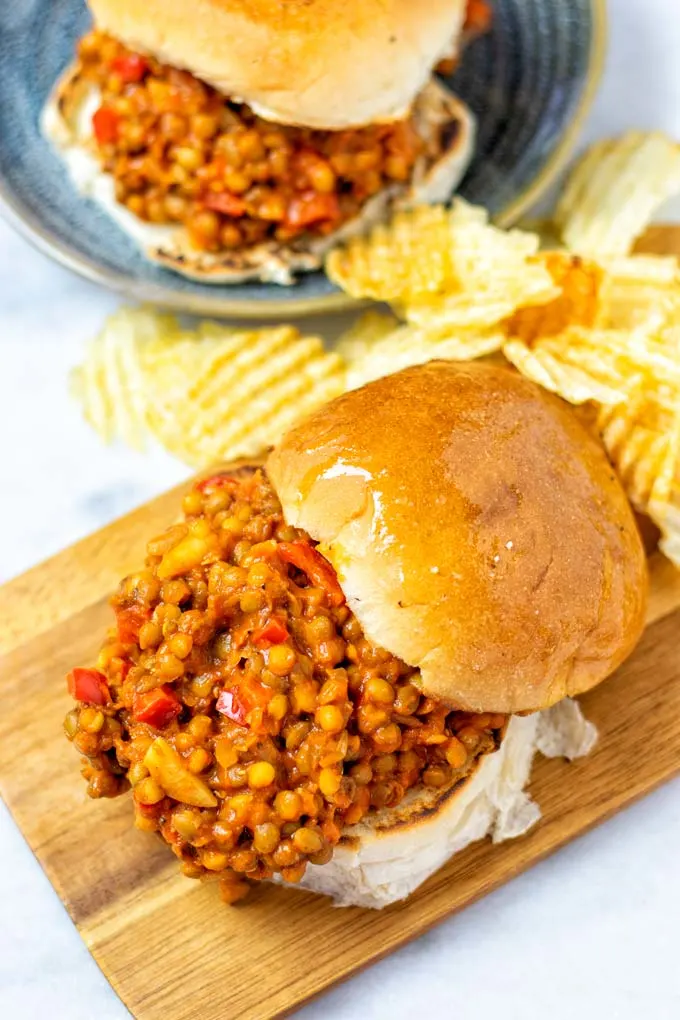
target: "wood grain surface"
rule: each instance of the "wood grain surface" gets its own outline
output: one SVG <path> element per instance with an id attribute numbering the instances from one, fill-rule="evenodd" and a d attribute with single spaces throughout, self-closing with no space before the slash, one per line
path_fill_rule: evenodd
<path id="1" fill-rule="evenodd" d="M 283 1014 L 428 929 L 680 772 L 680 575 L 656 552 L 651 557 L 652 591 L 646 633 L 634 657 L 612 678 L 581 701 L 602 735 L 594 754 L 574 764 L 538 758 L 530 788 L 544 814 L 541 823 L 525 837 L 495 847 L 484 841 L 459 854 L 405 903 L 380 911 L 332 908 L 326 900 L 292 889 L 261 886 L 242 906 L 224 907 L 215 888 L 181 878 L 174 858 L 160 840 L 133 829 L 130 798 L 94 803 L 87 799 L 78 772 L 78 757 L 61 732 L 61 720 L 70 705 L 63 676 L 74 664 L 91 662 L 110 617 L 106 599 L 120 577 L 140 564 L 146 539 L 172 521 L 178 512 L 181 488 L 165 494 L 0 589 L 0 688 L 4 710 L 0 716 L 0 792 L 104 973 L 133 1014 L 141 1020 L 262 1020 Z"/>

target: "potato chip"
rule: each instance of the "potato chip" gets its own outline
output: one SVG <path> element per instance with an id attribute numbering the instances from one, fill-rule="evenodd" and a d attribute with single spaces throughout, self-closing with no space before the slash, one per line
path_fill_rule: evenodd
<path id="1" fill-rule="evenodd" d="M 399 309 L 409 323 L 426 328 L 443 330 L 448 329 L 486 330 L 495 326 L 513 314 L 518 308 L 550 301 L 560 295 L 543 266 L 524 262 L 520 265 L 486 265 L 480 280 L 467 282 L 459 287 L 435 298 L 417 298 Z"/>
<path id="2" fill-rule="evenodd" d="M 339 339 L 335 347 L 336 352 L 349 363 L 358 361 L 363 357 L 369 354 L 377 342 L 396 330 L 400 325 L 399 321 L 391 314 L 369 311 L 358 318 L 349 329 Z"/>
<path id="3" fill-rule="evenodd" d="M 617 139 L 599 142 L 590 148 L 571 173 L 556 209 L 555 220 L 564 243 L 570 250 L 593 257 L 624 255 L 630 251 L 634 243 L 651 221 L 655 211 L 664 201 L 680 192 L 680 146 L 660 133 L 644 133 L 631 131 Z"/>
<path id="4" fill-rule="evenodd" d="M 347 389 L 353 389 L 374 380 L 409 367 L 437 359 L 459 361 L 470 360 L 491 354 L 501 349 L 505 338 L 504 333 L 498 329 L 483 333 L 471 331 L 451 331 L 440 333 L 405 325 L 377 340 L 370 349 L 347 365 Z"/>
<path id="5" fill-rule="evenodd" d="M 259 330 L 233 330 L 214 323 L 202 323 L 196 331 L 182 331 L 174 318 L 142 310 L 124 310 L 110 317 L 101 335 L 90 345 L 84 365 L 74 373 L 73 389 L 90 423 L 107 440 L 118 437 L 139 447 L 149 433 L 155 436 L 168 450 L 194 466 L 206 466 L 216 460 L 256 454 L 275 442 L 300 416 L 344 391 L 346 384 L 345 365 L 339 355 L 326 352 L 320 339 L 301 336 L 297 329 L 288 326 Z"/>
<path id="6" fill-rule="evenodd" d="M 595 263 L 567 253 L 554 251 L 541 253 L 535 257 L 535 261 L 545 266 L 560 294 L 550 302 L 520 308 L 506 323 L 507 334 L 530 344 L 534 339 L 556 335 L 573 326 L 594 327 L 597 321 L 601 302 L 600 297 L 604 276 L 603 270 Z"/>
<path id="7" fill-rule="evenodd" d="M 413 324 L 440 329 L 447 327 L 485 329 L 511 314 L 519 307 L 549 300 L 558 294 L 546 267 L 528 262 L 538 249 L 539 240 L 536 235 L 520 231 L 502 231 L 490 225 L 485 211 L 457 199 L 449 210 L 440 206 L 422 207 L 398 213 L 390 225 L 377 227 L 369 237 L 353 239 L 345 249 L 337 250 L 328 257 L 327 270 L 331 278 L 352 295 L 390 301 L 401 315 Z"/>
<path id="8" fill-rule="evenodd" d="M 680 326 L 680 274 L 676 258 L 637 255 L 632 257 L 603 260 L 602 265 L 604 272 L 600 294 L 600 306 L 597 325 L 606 329 L 634 329 L 644 326 L 651 332 L 663 328 Z"/>
<path id="9" fill-rule="evenodd" d="M 146 411 L 145 388 L 141 352 L 146 345 L 156 343 L 163 337 L 167 341 L 179 334 L 178 324 L 171 316 L 154 314 L 144 310 L 128 310 L 121 311 L 109 319 L 101 333 L 89 344 L 83 365 L 73 371 L 71 378 L 71 392 L 82 405 L 85 418 L 107 443 L 118 437 L 134 448 L 141 449 L 145 446 L 146 426 Z"/>
<path id="10" fill-rule="evenodd" d="M 379 224 L 368 236 L 359 236 L 351 240 L 346 247 L 332 251 L 326 262 L 326 270 L 329 277 L 351 295 L 389 301 L 405 298 L 413 294 L 436 292 L 454 276 L 452 257 L 454 214 L 439 204 L 399 211 L 388 224 Z"/>
<path id="11" fill-rule="evenodd" d="M 575 404 L 593 400 L 603 404 L 617 404 L 629 398 L 642 385 L 653 386 L 661 379 L 674 386 L 680 382 L 678 356 L 674 335 L 651 334 L 644 328 L 633 330 L 589 330 L 582 327 L 571 327 L 559 335 L 538 340 L 530 346 L 512 338 L 504 346 L 503 351 L 507 358 L 526 375 Z"/>
<path id="12" fill-rule="evenodd" d="M 629 385 L 605 365 L 595 372 L 577 363 L 570 363 L 565 356 L 565 349 L 569 342 L 569 333 L 537 344 L 532 347 L 519 340 L 509 340 L 503 347 L 503 354 L 523 375 L 573 404 L 578 405 L 593 401 L 603 404 L 617 404 L 626 400 Z"/>
<path id="13" fill-rule="evenodd" d="M 346 387 L 344 362 L 337 354 L 326 353 L 318 338 L 301 338 L 296 330 L 283 326 L 272 350 L 268 330 L 232 333 L 213 344 L 230 346 L 228 361 L 220 350 L 190 379 L 183 397 L 154 409 L 150 426 L 169 451 L 196 467 L 230 457 L 254 455 L 272 444 L 303 415 L 343 392 Z"/>
<path id="14" fill-rule="evenodd" d="M 680 385 L 676 377 L 674 386 L 662 381 L 653 387 L 643 385 L 631 399 L 615 408 L 602 408 L 598 416 L 597 425 L 603 441 L 624 485 L 629 498 L 636 509 L 649 515 L 662 532 L 661 550 L 680 568 Z"/>
<path id="15" fill-rule="evenodd" d="M 661 383 L 651 385 L 643 383 L 622 407 L 603 407 L 598 414 L 597 426 L 608 450 L 627 486 L 631 500 L 638 509 L 645 510 L 652 506 L 658 510 L 669 502 L 674 484 L 680 449 L 680 388 L 676 377 L 674 386 Z"/>

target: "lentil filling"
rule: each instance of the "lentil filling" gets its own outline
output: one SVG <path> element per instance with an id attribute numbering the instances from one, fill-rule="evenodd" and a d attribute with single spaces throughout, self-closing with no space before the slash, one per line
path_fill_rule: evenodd
<path id="1" fill-rule="evenodd" d="M 329 131 L 283 126 L 265 120 L 188 73 L 131 51 L 103 32 L 93 31 L 80 40 L 78 48 L 82 76 L 100 89 L 101 103 L 93 116 L 94 141 L 102 169 L 114 176 L 116 199 L 142 220 L 160 224 L 184 224 L 196 249 L 216 252 L 250 246 L 269 240 L 285 243 L 302 236 L 323 237 L 357 215 L 366 201 L 388 185 L 407 182 L 423 145 L 412 119 L 348 130 Z"/>
<path id="2" fill-rule="evenodd" d="M 333 569 L 305 533 L 286 525 L 277 496 L 262 470 L 244 469 L 199 481 L 183 498 L 183 520 L 148 543 L 145 569 L 125 579 L 112 599 L 116 620 L 93 668 L 76 668 L 68 675 L 69 690 L 79 704 L 65 716 L 65 733 L 83 757 L 83 772 L 90 797 L 112 797 L 132 787 L 137 827 L 159 833 L 180 859 L 183 872 L 191 878 L 219 874 L 224 898 L 230 903 L 246 893 L 249 879 L 266 879 L 278 872 L 286 881 L 300 881 L 308 863 L 328 862 L 345 826 L 358 822 L 373 809 L 396 806 L 414 785 L 447 789 L 466 774 L 475 758 L 496 749 L 506 716 L 457 712 L 419 692 L 419 673 L 369 641 L 347 605 Z"/>

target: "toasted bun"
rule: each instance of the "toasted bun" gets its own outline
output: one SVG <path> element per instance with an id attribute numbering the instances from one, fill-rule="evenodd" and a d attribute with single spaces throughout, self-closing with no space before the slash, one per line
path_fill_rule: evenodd
<path id="1" fill-rule="evenodd" d="M 442 791 L 419 787 L 411 791 L 398 807 L 370 812 L 360 824 L 346 828 L 331 861 L 321 866 L 309 866 L 300 884 L 304 889 L 331 896 L 339 907 L 352 905 L 380 908 L 406 897 L 452 857 L 473 842 L 489 835 L 496 843 L 525 834 L 540 817 L 540 807 L 524 792 L 536 750 L 550 757 L 578 758 L 590 752 L 597 738 L 596 728 L 583 717 L 577 704 L 567 699 L 552 709 L 524 717 L 512 717 L 499 750 L 478 760 L 466 778 L 452 789 Z"/>
<path id="2" fill-rule="evenodd" d="M 336 244 L 355 234 L 364 232 L 386 217 L 395 205 L 441 202 L 449 198 L 467 169 L 474 146 L 475 123 L 470 110 L 437 81 L 431 80 L 418 98 L 414 112 L 419 133 L 426 143 L 427 152 L 417 163 L 410 185 L 387 188 L 367 202 L 359 215 L 328 237 L 286 245 L 273 241 L 264 242 L 246 249 L 219 253 L 201 252 L 192 246 L 186 230 L 173 225 L 154 225 L 141 220 L 116 201 L 113 178 L 101 170 L 93 146 L 91 118 L 99 103 L 99 93 L 76 64 L 68 70 L 57 85 L 43 112 L 42 129 L 66 163 L 75 186 L 83 193 L 97 201 L 126 233 L 132 238 L 150 260 L 187 277 L 210 284 L 234 284 L 256 280 L 288 285 L 294 283 L 296 274 L 321 268 L 326 252 Z"/>
<path id="3" fill-rule="evenodd" d="M 486 363 L 432 362 L 377 381 L 334 400 L 293 430 L 269 458 L 267 469 L 280 498 L 288 522 L 309 532 L 335 567 L 350 606 L 371 640 L 420 670 L 422 691 L 455 707 L 473 711 L 515 712 L 540 709 L 595 686 L 616 668 L 631 651 L 642 632 L 647 585 L 645 553 L 627 499 L 601 446 L 588 434 L 567 405 L 511 370 Z"/>
<path id="4" fill-rule="evenodd" d="M 460 33 L 465 16 L 466 0 L 310 0 L 144 0 L 88 0 L 98 26 L 131 47 L 147 52 L 208 82 L 272 121 L 322 128 L 342 128 L 402 117 L 428 78 L 433 67 Z"/>

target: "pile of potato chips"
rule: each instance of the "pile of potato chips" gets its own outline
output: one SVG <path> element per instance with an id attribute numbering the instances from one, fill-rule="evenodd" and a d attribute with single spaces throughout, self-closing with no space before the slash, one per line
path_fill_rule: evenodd
<path id="1" fill-rule="evenodd" d="M 345 391 L 346 371 L 341 355 L 326 350 L 318 337 L 304 337 L 292 325 L 262 330 L 233 330 L 216 323 L 202 323 L 194 330 L 182 330 L 174 318 L 144 309 L 123 309 L 108 319 L 101 334 L 90 344 L 84 364 L 72 374 L 72 391 L 82 406 L 87 420 L 107 442 L 117 437 L 140 450 L 151 435 L 176 456 L 197 468 L 228 458 L 255 455 L 275 442 L 301 416 Z"/>
<path id="2" fill-rule="evenodd" d="M 327 274 L 350 295 L 389 303 L 392 312 L 369 312 L 328 352 L 319 338 L 303 336 L 291 326 L 239 331 L 212 322 L 184 331 L 173 318 L 144 310 L 122 311 L 110 319 L 74 376 L 74 390 L 90 423 L 107 440 L 118 437 L 139 448 L 151 434 L 171 452 L 195 466 L 260 452 L 276 441 L 302 415 L 348 389 L 432 358 L 460 360 L 492 356 L 506 359 L 525 375 L 584 410 L 584 417 L 600 435 L 635 508 L 650 515 L 662 532 L 662 549 L 680 567 L 680 271 L 677 258 L 630 253 L 660 202 L 680 191 L 680 147 L 662 136 L 633 134 L 595 146 L 576 167 L 560 199 L 551 229 L 560 241 L 545 251 L 538 233 L 520 230 L 503 231 L 490 224 L 486 212 L 456 199 L 451 207 L 431 206 L 399 212 L 391 222 L 329 254 Z"/>

